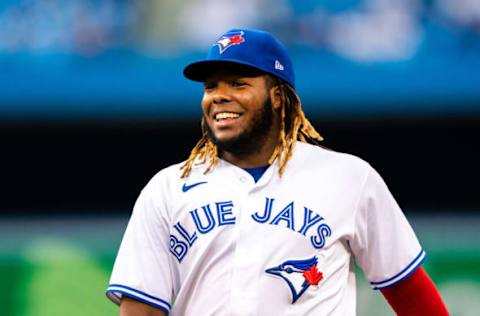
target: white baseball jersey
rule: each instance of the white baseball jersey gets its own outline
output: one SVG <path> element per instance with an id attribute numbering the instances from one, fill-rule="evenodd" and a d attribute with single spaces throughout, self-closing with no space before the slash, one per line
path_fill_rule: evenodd
<path id="1" fill-rule="evenodd" d="M 335 152 L 298 141 L 293 155 L 281 178 L 276 163 L 269 167 L 257 183 L 246 171 L 221 159 L 211 173 L 204 175 L 205 165 L 196 166 L 187 179 L 180 179 L 180 164 L 169 167 L 161 171 L 148 183 L 139 196 L 119 250 L 107 292 L 108 297 L 118 304 L 124 294 L 175 315 L 342 315 L 356 315 L 355 278 L 353 260 L 361 267 L 374 289 L 379 289 L 393 285 L 411 274 L 423 261 L 425 254 L 408 222 L 380 176 L 369 164 L 354 156 Z"/>

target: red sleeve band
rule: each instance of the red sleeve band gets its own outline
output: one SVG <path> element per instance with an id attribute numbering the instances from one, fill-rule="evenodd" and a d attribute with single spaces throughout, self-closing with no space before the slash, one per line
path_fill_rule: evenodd
<path id="1" fill-rule="evenodd" d="M 422 267 L 419 267 L 415 272 L 405 279 L 397 284 L 391 287 L 380 290 L 397 315 L 402 316 L 425 316 L 432 315 L 439 316 L 450 315 L 438 291 L 433 282 Z"/>

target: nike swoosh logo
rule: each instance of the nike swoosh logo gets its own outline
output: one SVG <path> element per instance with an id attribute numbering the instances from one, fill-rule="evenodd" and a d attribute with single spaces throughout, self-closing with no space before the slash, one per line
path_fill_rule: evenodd
<path id="1" fill-rule="evenodd" d="M 183 184 L 182 191 L 185 192 L 186 192 L 195 187 L 199 185 L 207 183 L 206 181 L 202 181 L 204 182 L 193 183 L 195 184 L 188 185 L 185 183 Z"/>

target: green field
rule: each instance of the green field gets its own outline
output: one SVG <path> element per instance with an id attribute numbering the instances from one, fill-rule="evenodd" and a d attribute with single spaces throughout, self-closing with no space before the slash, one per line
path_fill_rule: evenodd
<path id="1" fill-rule="evenodd" d="M 117 248 L 124 229 L 127 222 L 127 218 L 83 218 L 77 219 L 40 218 L 36 219 L 1 219 L 0 224 L 0 304 L 3 316 L 43 316 L 118 315 L 118 308 L 106 299 L 104 292 Z M 477 315 L 480 308 L 480 239 L 480 217 L 433 217 L 414 217 L 410 219 L 427 253 L 427 257 L 424 266 L 438 286 L 442 295 L 445 299 L 452 315 L 461 316 Z M 359 272 L 358 283 L 358 315 L 393 315 L 380 294 L 371 290 Z"/>

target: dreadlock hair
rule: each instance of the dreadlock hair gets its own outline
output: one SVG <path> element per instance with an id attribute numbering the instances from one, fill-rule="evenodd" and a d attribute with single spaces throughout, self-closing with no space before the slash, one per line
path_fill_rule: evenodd
<path id="1" fill-rule="evenodd" d="M 287 162 L 291 158 L 297 140 L 315 145 L 319 145 L 323 138 L 315 129 L 305 115 L 302 109 L 300 99 L 293 87 L 281 79 L 269 75 L 267 81 L 268 90 L 273 87 L 278 87 L 280 93 L 281 111 L 281 123 L 278 141 L 277 145 L 268 162 L 270 165 L 278 158 L 279 174 L 281 177 L 286 167 Z M 181 167 L 181 178 L 188 177 L 194 165 L 200 165 L 206 163 L 208 158 L 209 164 L 204 173 L 205 174 L 211 171 L 218 161 L 218 149 L 208 135 L 205 118 L 202 118 L 201 124 L 202 136 L 193 149 L 185 163 Z"/>

